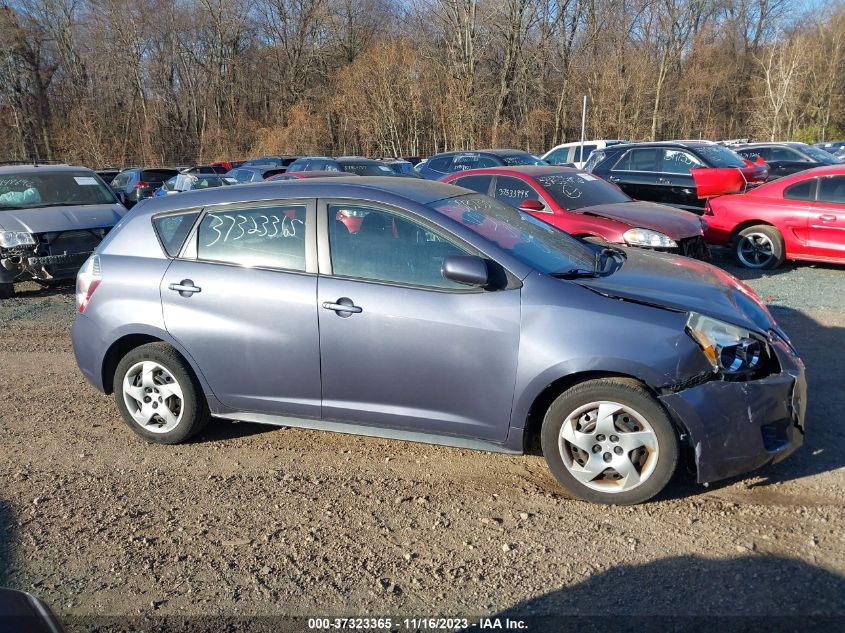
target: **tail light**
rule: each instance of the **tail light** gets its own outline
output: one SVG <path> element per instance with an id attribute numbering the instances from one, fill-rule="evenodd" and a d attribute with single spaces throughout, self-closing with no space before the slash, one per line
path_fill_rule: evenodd
<path id="1" fill-rule="evenodd" d="M 152 183 L 145 181 L 140 181 L 135 184 L 134 188 L 137 189 L 145 187 L 148 187 L 152 186 Z"/>
<path id="2" fill-rule="evenodd" d="M 79 313 L 83 313 L 89 304 L 94 292 L 102 281 L 101 269 L 99 255 L 93 254 L 82 266 L 77 275 L 77 305 Z"/>

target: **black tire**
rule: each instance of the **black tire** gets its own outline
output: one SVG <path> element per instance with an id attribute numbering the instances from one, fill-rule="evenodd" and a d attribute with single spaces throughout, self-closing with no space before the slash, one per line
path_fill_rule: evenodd
<path id="1" fill-rule="evenodd" d="M 741 265 L 748 268 L 761 270 L 766 269 L 774 269 L 780 266 L 784 261 L 786 256 L 783 238 L 779 231 L 773 226 L 762 224 L 745 228 L 736 235 L 733 245 L 734 256 Z M 749 246 L 749 242 L 754 236 L 758 236 L 758 240 L 766 241 L 770 244 L 771 256 L 764 261 L 761 256 L 756 263 L 753 255 L 744 250 Z"/>
<path id="2" fill-rule="evenodd" d="M 0 283 L 0 299 L 8 299 L 13 297 L 15 293 L 14 284 L 9 282 Z"/>
<path id="3" fill-rule="evenodd" d="M 187 440 L 201 431 L 207 425 L 210 415 L 206 400 L 200 386 L 191 369 L 181 356 L 170 345 L 161 342 L 142 345 L 128 352 L 117 365 L 113 381 L 113 390 L 116 403 L 124 420 L 133 431 L 149 442 L 164 444 L 177 444 Z M 133 418 L 124 396 L 123 381 L 130 369 L 145 361 L 151 361 L 164 368 L 177 383 L 182 393 L 181 414 L 174 428 L 163 432 L 155 432 L 145 428 Z"/>
<path id="4" fill-rule="evenodd" d="M 619 378 L 603 378 L 580 383 L 566 390 L 551 404 L 545 416 L 541 431 L 541 444 L 544 457 L 550 469 L 563 488 L 572 496 L 582 500 L 597 503 L 623 505 L 642 503 L 660 493 L 673 476 L 677 466 L 680 449 L 678 435 L 664 408 L 640 383 L 631 379 Z M 573 475 L 565 463 L 559 443 L 562 427 L 567 418 L 580 408 L 603 401 L 613 402 L 637 412 L 650 426 L 657 443 L 657 449 L 652 458 L 657 462 L 648 466 L 650 474 L 641 482 L 628 490 L 610 491 L 618 485 L 610 479 L 607 491 L 595 489 L 584 484 Z M 609 472 L 598 477 L 611 477 Z M 620 418 L 613 416 L 614 424 Z M 626 458 L 631 461 L 632 451 Z"/>

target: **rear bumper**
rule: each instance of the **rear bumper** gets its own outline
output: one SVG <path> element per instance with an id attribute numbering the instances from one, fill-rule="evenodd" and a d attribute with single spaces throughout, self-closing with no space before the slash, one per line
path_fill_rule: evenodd
<path id="1" fill-rule="evenodd" d="M 85 377 L 98 391 L 105 392 L 102 374 L 102 363 L 103 359 L 100 350 L 107 349 L 106 342 L 102 339 L 101 334 L 94 321 L 83 314 L 77 314 L 72 324 L 71 333 L 72 344 L 75 357 L 78 366 Z"/>
<path id="2" fill-rule="evenodd" d="M 759 380 L 744 382 L 731 382 L 715 380 L 675 393 L 659 397 L 673 415 L 688 430 L 694 453 L 697 479 L 701 484 L 748 472 L 786 458 L 803 444 L 807 396 L 807 387 L 803 363 L 786 345 L 778 341 L 773 344 L 782 368 L 782 372 Z"/>

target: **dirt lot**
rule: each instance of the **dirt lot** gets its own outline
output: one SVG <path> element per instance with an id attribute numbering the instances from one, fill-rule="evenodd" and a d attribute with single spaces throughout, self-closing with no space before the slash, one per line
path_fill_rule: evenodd
<path id="1" fill-rule="evenodd" d="M 659 501 L 638 507 L 599 507 L 563 498 L 539 456 L 514 457 L 334 434 L 216 422 L 196 442 L 177 447 L 146 446 L 124 426 L 113 403 L 85 383 L 75 366 L 68 333 L 74 310 L 72 289 L 45 291 L 21 284 L 17 298 L 0 303 L 0 584 L 25 589 L 47 601 L 78 630 L 93 630 L 103 622 L 81 616 L 131 616 L 132 626 L 152 626 L 160 616 L 230 615 L 311 615 L 473 616 L 505 614 L 793 616 L 824 614 L 845 618 L 845 373 L 845 269 L 791 265 L 773 274 L 741 274 L 771 305 L 807 361 L 811 394 L 806 447 L 786 462 L 706 489 L 680 478 Z M 780 620 L 769 619 L 762 628 L 777 631 Z"/>

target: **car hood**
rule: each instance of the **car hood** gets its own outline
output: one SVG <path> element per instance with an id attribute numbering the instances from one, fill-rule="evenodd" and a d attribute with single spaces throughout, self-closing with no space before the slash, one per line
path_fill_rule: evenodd
<path id="1" fill-rule="evenodd" d="M 770 330 L 775 329 L 782 334 L 764 303 L 749 287 L 728 273 L 710 264 L 689 258 L 634 248 L 625 249 L 627 260 L 616 272 L 604 277 L 579 279 L 576 283 L 608 296 L 635 301 L 682 311 L 693 311 L 765 334 Z"/>
<path id="2" fill-rule="evenodd" d="M 40 233 L 106 227 L 110 227 L 117 223 L 127 211 L 121 204 L 100 204 L 92 205 L 45 207 L 5 210 L 0 210 L 0 230 L 7 231 L 21 231 L 29 233 Z"/>
<path id="3" fill-rule="evenodd" d="M 641 201 L 634 201 L 611 204 L 602 204 L 579 209 L 575 212 L 612 219 L 629 225 L 633 227 L 651 229 L 662 233 L 675 240 L 697 236 L 703 232 L 700 218 L 694 214 L 672 207 Z"/>

